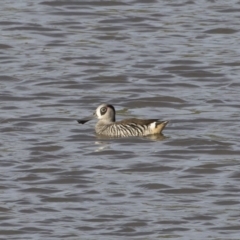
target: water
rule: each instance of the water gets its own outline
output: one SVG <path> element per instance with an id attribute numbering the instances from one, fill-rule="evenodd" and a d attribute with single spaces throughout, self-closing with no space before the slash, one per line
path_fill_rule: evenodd
<path id="1" fill-rule="evenodd" d="M 0 151 L 0 210 L 1 214 L 0 239 L 176 239 L 239 239 L 239 192 L 240 166 L 239 119 L 239 73 L 240 69 L 239 54 L 239 16 L 240 8 L 239 1 L 97 1 L 37 1 L 4 1 L 1 5 L 0 72 L 0 130 L 1 134 Z M 113 104 L 117 111 L 118 120 L 129 117 L 170 119 L 163 136 L 142 138 L 108 139 L 94 135 L 94 122 L 84 125 L 77 124 L 76 120 L 92 113 L 99 104 L 104 102 Z"/>

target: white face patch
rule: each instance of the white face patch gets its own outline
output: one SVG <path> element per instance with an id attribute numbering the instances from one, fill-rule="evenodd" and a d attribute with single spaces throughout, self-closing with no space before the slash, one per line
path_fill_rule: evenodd
<path id="1" fill-rule="evenodd" d="M 95 112 L 95 117 L 97 117 L 97 119 L 102 121 L 105 122 L 112 123 L 110 122 L 115 122 L 115 110 L 113 106 L 112 105 L 102 104 L 99 106 L 98 106 Z"/>
<path id="2" fill-rule="evenodd" d="M 98 119 L 100 119 L 101 116 L 100 112 L 100 108 L 97 108 L 96 113 Z"/>
<path id="3" fill-rule="evenodd" d="M 105 114 L 103 115 L 101 115 L 101 108 L 103 107 L 107 107 L 105 106 L 107 105 L 103 104 L 101 105 L 97 108 L 96 113 L 98 119 L 102 119 Z"/>
<path id="4" fill-rule="evenodd" d="M 153 130 L 156 128 L 156 122 L 154 122 L 150 124 L 150 129 Z"/>

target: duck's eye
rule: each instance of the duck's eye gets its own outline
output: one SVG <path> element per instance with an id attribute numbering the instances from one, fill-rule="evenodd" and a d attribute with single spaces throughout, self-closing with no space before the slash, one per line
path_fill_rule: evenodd
<path id="1" fill-rule="evenodd" d="M 106 113 L 107 109 L 106 107 L 102 107 L 100 110 L 101 115 L 104 115 Z"/>

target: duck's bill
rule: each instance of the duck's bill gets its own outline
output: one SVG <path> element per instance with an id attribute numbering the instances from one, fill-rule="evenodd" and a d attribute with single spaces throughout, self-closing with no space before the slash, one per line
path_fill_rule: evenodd
<path id="1" fill-rule="evenodd" d="M 92 114 L 91 116 L 81 119 L 80 119 L 76 121 L 80 124 L 84 124 L 89 121 L 95 118 L 94 117 Z"/>

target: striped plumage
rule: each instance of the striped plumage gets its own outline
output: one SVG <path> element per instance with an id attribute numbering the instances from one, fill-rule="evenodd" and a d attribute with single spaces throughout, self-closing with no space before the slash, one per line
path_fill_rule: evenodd
<path id="1" fill-rule="evenodd" d="M 133 118 L 127 119 L 120 121 L 115 121 L 115 108 L 111 105 L 103 104 L 99 106 L 94 114 L 99 120 L 95 126 L 95 130 L 97 134 L 103 135 L 111 137 L 118 137 L 141 136 L 145 136 L 155 134 L 160 134 L 165 127 L 169 121 L 160 121 L 157 119 L 149 119 L 145 120 Z M 91 119 L 93 117 L 85 119 L 78 120 L 78 122 L 83 124 Z"/>

